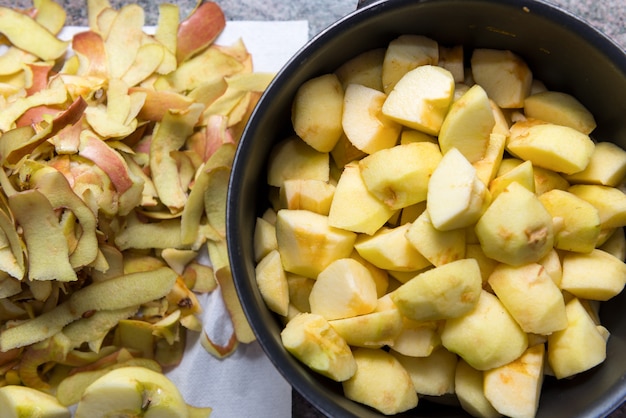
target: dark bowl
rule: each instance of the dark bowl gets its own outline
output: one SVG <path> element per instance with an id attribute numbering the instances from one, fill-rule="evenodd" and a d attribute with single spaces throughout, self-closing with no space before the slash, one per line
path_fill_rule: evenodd
<path id="1" fill-rule="evenodd" d="M 410 33 L 426 35 L 445 45 L 463 44 L 468 50 L 474 47 L 510 49 L 527 61 L 536 78 L 543 81 L 549 89 L 572 93 L 595 115 L 598 127 L 592 136 L 597 140 L 612 141 L 626 149 L 626 53 L 608 38 L 588 24 L 556 6 L 541 1 L 517 0 L 392 0 L 365 5 L 327 28 L 303 47 L 282 69 L 264 94 L 245 130 L 234 161 L 228 195 L 227 220 L 227 241 L 235 284 L 246 315 L 264 351 L 290 384 L 306 399 L 324 413 L 333 417 L 367 417 L 380 415 L 369 408 L 346 399 L 340 385 L 309 371 L 283 348 L 280 338 L 281 323 L 266 307 L 255 284 L 253 246 L 254 220 L 268 207 L 266 179 L 266 161 L 273 144 L 291 133 L 290 108 L 295 91 L 307 79 L 333 71 L 342 63 L 364 51 L 383 46 L 400 34 Z M 626 299 L 625 292 L 602 305 L 601 318 L 611 334 L 608 344 L 606 361 L 601 365 L 571 380 L 557 381 L 548 377 L 544 384 L 537 417 L 598 417 L 607 415 L 626 400 Z M 448 407 L 421 400 L 417 408 L 398 416 L 448 417 L 469 416 L 457 407 Z"/>

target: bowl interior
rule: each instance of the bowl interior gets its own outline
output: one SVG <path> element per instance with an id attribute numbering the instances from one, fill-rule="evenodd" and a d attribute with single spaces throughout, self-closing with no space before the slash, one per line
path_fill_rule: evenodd
<path id="1" fill-rule="evenodd" d="M 234 280 L 247 317 L 267 355 L 294 388 L 324 413 L 332 417 L 365 416 L 381 416 L 369 408 L 343 398 L 340 385 L 309 371 L 284 350 L 280 341 L 281 326 L 277 319 L 264 305 L 254 280 L 253 234 L 256 218 L 267 208 L 266 159 L 273 144 L 291 133 L 290 111 L 292 99 L 298 87 L 308 79 L 334 70 L 342 63 L 362 52 L 377 47 L 383 47 L 400 34 L 412 33 L 428 36 L 447 46 L 463 44 L 467 52 L 476 47 L 508 49 L 517 53 L 528 63 L 536 78 L 544 82 L 548 88 L 573 94 L 594 114 L 598 127 L 591 136 L 596 140 L 611 141 L 626 149 L 626 53 L 603 35 L 565 11 L 543 2 L 523 0 L 393 0 L 369 4 L 338 21 L 313 39 L 286 64 L 264 94 L 244 133 L 235 158 L 229 191 L 227 214 L 227 236 Z M 537 417 L 571 416 L 588 417 L 603 416 L 626 400 L 626 316 L 623 309 L 626 295 L 622 294 L 602 306 L 602 321 L 611 333 L 604 364 L 572 380 L 562 381 L 546 378 Z M 398 416 L 452 417 L 468 415 L 457 407 L 446 407 L 421 400 L 417 409 Z"/>

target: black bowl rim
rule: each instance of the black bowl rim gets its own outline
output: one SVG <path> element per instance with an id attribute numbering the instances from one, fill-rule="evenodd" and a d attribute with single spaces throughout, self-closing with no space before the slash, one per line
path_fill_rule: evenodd
<path id="1" fill-rule="evenodd" d="M 364 21 L 383 10 L 410 3 L 422 3 L 435 2 L 439 0 L 381 0 L 370 2 L 366 1 L 359 8 L 333 23 L 311 39 L 290 58 L 277 74 L 262 96 L 253 112 L 243 133 L 235 155 L 228 191 L 226 221 L 227 248 L 230 261 L 239 259 L 241 252 L 241 235 L 236 212 L 238 193 L 242 188 L 242 178 L 239 174 L 239 170 L 244 170 L 250 155 L 250 144 L 254 137 L 254 132 L 267 107 L 271 105 L 272 99 L 292 73 L 301 65 L 306 56 L 323 48 L 327 41 L 341 32 L 343 27 Z M 336 417 L 356 417 L 329 399 L 327 389 L 315 384 L 301 372 L 304 366 L 291 358 L 285 363 L 284 355 L 275 351 L 273 332 L 265 326 L 262 316 L 254 309 L 256 301 L 252 294 L 258 291 L 253 284 L 254 278 L 250 276 L 244 266 L 231 261 L 231 270 L 235 287 L 241 302 L 243 310 L 264 352 L 277 369 L 304 398 L 326 415 Z M 571 31 L 579 33 L 589 43 L 612 61 L 621 72 L 626 74 L 626 52 L 614 40 L 586 21 L 559 6 L 543 0 L 481 0 L 487 3 L 495 3 L 517 8 L 530 8 L 533 12 L 551 20 L 559 21 Z M 619 385 L 587 410 L 581 416 L 590 417 L 605 416 L 626 401 L 626 385 Z"/>

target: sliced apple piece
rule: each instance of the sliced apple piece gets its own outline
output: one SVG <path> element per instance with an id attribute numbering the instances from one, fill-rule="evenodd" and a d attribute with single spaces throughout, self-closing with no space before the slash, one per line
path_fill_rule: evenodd
<path id="1" fill-rule="evenodd" d="M 319 273 L 335 260 L 348 257 L 352 251 L 356 237 L 356 233 L 330 226 L 327 217 L 313 212 L 301 210 L 290 210 L 284 209 L 277 212 L 276 228 L 277 242 L 283 265 L 286 271 L 312 278 L 316 278 Z"/>
<path id="2" fill-rule="evenodd" d="M 442 158 L 442 154 L 437 146 L 429 142 L 421 142 L 395 146 L 388 149 L 381 150 L 364 158 L 359 161 L 360 172 L 367 189 L 380 200 L 386 203 L 391 209 L 396 210 L 418 203 L 426 199 L 429 181 L 432 175 Z"/>
<path id="3" fill-rule="evenodd" d="M 484 89 L 477 83 L 452 104 L 443 122 L 438 138 L 442 153 L 446 152 L 453 148 L 458 149 L 470 163 L 474 163 L 484 157 L 489 143 L 489 138 L 495 124 L 495 120 L 489 98 Z"/>
<path id="4" fill-rule="evenodd" d="M 539 264 L 532 263 L 516 267 L 501 264 L 495 268 L 488 280 L 490 287 L 508 311 L 525 332 L 544 335 L 563 329 L 567 326 L 567 319 L 565 311 L 565 302 L 560 290 L 545 269 Z"/>
<path id="5" fill-rule="evenodd" d="M 285 272 L 282 266 L 280 254 L 277 250 L 273 250 L 260 260 L 255 269 L 255 275 L 256 281 L 264 301 L 270 310 L 282 316 L 287 314 L 289 302 L 289 293 L 287 279 Z"/>
<path id="6" fill-rule="evenodd" d="M 584 134 L 588 135 L 595 129 L 596 125 L 595 119 L 589 110 L 573 96 L 566 93 L 554 91 L 544 91 L 528 96 L 524 102 L 524 114 L 529 118 L 542 120 L 547 122 L 570 127 L 579 131 Z"/>
<path id="7" fill-rule="evenodd" d="M 399 333 L 390 345 L 391 350 L 406 356 L 419 357 L 425 357 L 430 355 L 435 349 L 441 345 L 441 341 L 437 321 L 428 321 L 424 322 L 418 321 L 414 321 L 404 317 L 402 327 Z"/>
<path id="8" fill-rule="evenodd" d="M 475 369 L 486 370 L 501 366 L 518 358 L 527 349 L 528 343 L 527 335 L 507 311 L 497 297 L 487 291 L 483 290 L 477 304 L 473 310 L 462 316 L 446 320 L 445 324 L 441 333 L 442 344 L 450 351 L 456 353 Z"/>
<path id="9" fill-rule="evenodd" d="M 457 148 L 452 148 L 444 156 L 430 178 L 427 195 L 427 209 L 432 223 L 435 228 L 443 231 L 466 227 L 473 224 L 479 219 L 489 202 L 489 193 L 487 187 L 477 176 L 475 169 Z"/>
<path id="10" fill-rule="evenodd" d="M 374 265 L 379 268 L 388 270 L 414 272 L 430 266 L 430 262 L 416 250 L 414 246 L 407 240 L 406 233 L 411 224 L 408 223 L 394 228 L 382 227 L 376 233 L 371 236 L 360 235 L 356 240 L 354 247 L 360 256 Z"/>
<path id="11" fill-rule="evenodd" d="M 320 315 L 309 313 L 301 313 L 290 320 L 281 333 L 281 341 L 286 349 L 299 360 L 313 370 L 336 381 L 344 381 L 353 376 L 356 371 L 357 367 L 352 351 L 345 341 L 332 327 L 325 318 Z"/>
<path id="12" fill-rule="evenodd" d="M 351 258 L 344 258 L 334 261 L 319 273 L 311 290 L 309 298 L 311 313 L 318 314 L 329 320 L 348 318 L 373 312 L 377 303 L 377 295 L 376 286 L 370 271 L 359 262 Z"/>
<path id="13" fill-rule="evenodd" d="M 513 182 L 495 199 L 477 222 L 475 228 L 475 232 L 486 255 L 498 261 L 512 265 L 519 265 L 531 262 L 535 262 L 543 257 L 553 248 L 554 236 L 552 217 L 539 200 L 536 195 L 518 183 Z"/>
<path id="14" fill-rule="evenodd" d="M 511 51 L 483 48 L 477 48 L 472 52 L 471 61 L 472 75 L 476 83 L 482 86 L 490 97 L 502 108 L 522 108 L 525 100 L 530 93 L 533 78 L 532 73 L 525 61 Z"/>
<path id="15" fill-rule="evenodd" d="M 623 181 L 626 174 L 626 151 L 614 143 L 608 142 L 597 142 L 590 160 L 586 168 L 582 171 L 565 176 L 566 180 L 573 184 L 598 184 L 606 186 L 617 187 Z"/>
<path id="16" fill-rule="evenodd" d="M 484 372 L 484 388 L 485 396 L 496 410 L 505 416 L 531 418 L 535 417 L 537 413 L 543 381 L 545 344 L 537 344 L 527 349 L 519 358 L 508 364 Z"/>
<path id="17" fill-rule="evenodd" d="M 129 366 L 115 369 L 110 371 L 96 380 L 87 387 L 77 405 L 76 412 L 76 418 L 86 417 L 95 418 L 110 416 L 116 413 L 143 413 L 166 416 L 187 416 L 187 405 L 182 395 L 174 383 L 163 374 L 144 367 Z M 110 401 L 115 398 L 115 402 Z"/>
<path id="18" fill-rule="evenodd" d="M 602 250 L 595 249 L 588 253 L 568 253 L 563 256 L 561 288 L 582 299 L 605 301 L 619 294 L 623 289 L 626 282 L 626 264 L 620 259 Z"/>
<path id="19" fill-rule="evenodd" d="M 391 298 L 405 317 L 417 321 L 431 321 L 459 317 L 471 311 L 478 301 L 482 288 L 482 278 L 478 263 L 473 259 L 460 259 L 421 273 L 402 285 L 391 293 Z"/>
<path id="20" fill-rule="evenodd" d="M 538 197 L 540 201 L 551 215 L 555 221 L 555 234 L 554 245 L 556 249 L 586 253 L 591 252 L 596 246 L 601 231 L 598 211 L 593 205 L 571 193 L 563 190 L 554 189 L 544 193 Z"/>
<path id="21" fill-rule="evenodd" d="M 484 394 L 484 372 L 475 369 L 462 359 L 459 359 L 455 372 L 455 382 L 454 380 L 455 393 L 462 408 L 472 416 L 486 418 L 498 418 L 502 416 L 491 404 Z"/>
<path id="22" fill-rule="evenodd" d="M 320 152 L 330 152 L 338 141 L 342 133 L 342 119 L 344 103 L 344 91 L 339 80 L 335 74 L 325 74 L 304 82 L 298 89 L 294 98 L 292 108 L 292 122 L 295 133 L 310 146 Z"/>
<path id="23" fill-rule="evenodd" d="M 268 184 L 272 186 L 281 187 L 284 180 L 291 179 L 315 179 L 327 182 L 329 179 L 329 157 L 328 153 L 318 152 L 296 136 L 292 136 L 283 140 L 273 148 L 269 157 L 268 180 Z"/>
<path id="24" fill-rule="evenodd" d="M 462 229 L 457 229 L 446 231 L 440 231 L 433 226 L 428 211 L 423 211 L 412 223 L 408 230 L 406 236 L 409 242 L 429 261 L 435 266 L 440 266 L 461 259 L 465 257 L 466 243 L 466 232 Z"/>
<path id="25" fill-rule="evenodd" d="M 439 60 L 439 47 L 437 42 L 427 37 L 420 35 L 402 35 L 389 42 L 386 49 L 381 73 L 383 89 L 384 93 L 389 93 L 400 79 L 408 72 L 420 66 L 427 65 L 437 65 Z"/>
<path id="26" fill-rule="evenodd" d="M 284 181 L 280 191 L 280 199 L 283 204 L 282 206 L 288 209 L 300 209 L 307 210 L 328 216 L 335 191 L 335 186 L 327 182 L 314 179 L 289 179 Z"/>
<path id="27" fill-rule="evenodd" d="M 568 191 L 593 205 L 598 211 L 600 221 L 601 229 L 605 230 L 607 229 L 626 226 L 626 195 L 622 190 L 613 187 L 598 185 L 588 185 L 579 184 L 569 187 Z"/>
<path id="28" fill-rule="evenodd" d="M 606 357 L 606 341 L 603 335 L 598 329 L 595 323 L 578 298 L 574 298 L 566 304 L 568 326 L 564 330 L 558 331 L 548 336 L 548 344 L 547 359 L 550 367 L 557 379 L 563 379 L 591 369 L 604 361 Z"/>
<path id="29" fill-rule="evenodd" d="M 455 86 L 453 76 L 448 70 L 432 65 L 423 65 L 406 73 L 389 93 L 382 109 L 383 114 L 403 125 L 432 135 L 438 135 L 442 124 L 453 98 Z"/>
<path id="30" fill-rule="evenodd" d="M 390 148 L 396 144 L 401 130 L 401 125 L 382 114 L 382 107 L 387 97 L 385 94 L 375 89 L 358 84 L 349 84 L 345 89 L 342 119 L 342 128 L 346 136 L 356 148 L 370 154 L 383 149 Z"/>
<path id="31" fill-rule="evenodd" d="M 386 415 L 396 414 L 414 408 L 418 403 L 418 397 L 409 374 L 396 358 L 383 350 L 366 348 L 355 348 L 353 352 L 357 370 L 351 378 L 343 382 L 344 395 L 349 399 L 372 407 Z"/>
<path id="32" fill-rule="evenodd" d="M 9 418 L 35 417 L 46 418 L 71 418 L 71 412 L 68 407 L 61 404 L 55 396 L 33 388 L 15 385 L 7 385 L 0 388 L 0 407 L 4 417 Z"/>
<path id="33" fill-rule="evenodd" d="M 386 48 L 376 48 L 364 52 L 347 61 L 340 66 L 335 72 L 344 89 L 350 84 L 359 84 L 383 92 L 382 77 L 382 71 L 384 56 L 385 58 Z"/>
<path id="34" fill-rule="evenodd" d="M 369 191 L 359 168 L 359 164 L 357 161 L 346 164 L 338 181 L 328 214 L 328 221 L 330 226 L 368 235 L 372 235 L 378 230 L 391 218 L 395 211 Z"/>
<path id="35" fill-rule="evenodd" d="M 569 127 L 546 123 L 538 123 L 534 121 L 520 121 L 512 125 L 511 134 L 506 147 L 510 153 L 522 159 L 532 161 L 533 165 L 568 174 L 579 172 L 585 169 L 589 163 L 595 147 L 594 143 L 589 136 Z"/>

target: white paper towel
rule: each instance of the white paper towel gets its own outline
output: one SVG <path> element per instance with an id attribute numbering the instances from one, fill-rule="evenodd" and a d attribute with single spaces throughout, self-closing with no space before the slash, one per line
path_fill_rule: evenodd
<path id="1" fill-rule="evenodd" d="M 201 345 L 197 334 L 189 332 L 186 351 L 181 364 L 166 374 L 179 388 L 188 404 L 213 408 L 211 418 L 250 417 L 262 418 L 266 417 L 279 418 L 291 416 L 291 387 L 276 370 L 263 351 L 258 343 L 240 344 L 235 353 L 224 359 L 218 359 L 209 354 Z M 216 43 L 222 45 L 229 45 L 241 38 L 253 57 L 254 70 L 258 72 L 276 72 L 308 41 L 308 23 L 304 21 L 281 21 L 277 22 L 257 21 L 229 21 Z M 205 315 L 213 318 L 227 315 L 220 298 L 219 291 L 208 295 L 201 295 L 200 299 L 205 309 Z M 76 33 L 87 29 L 83 27 L 66 27 L 59 36 L 64 39 L 70 39 Z M 145 28 L 149 32 L 154 28 Z"/>
<path id="2" fill-rule="evenodd" d="M 235 353 L 224 359 L 217 359 L 207 353 L 201 345 L 196 335 L 188 333 L 190 337 L 182 364 L 166 374 L 179 386 L 188 403 L 198 406 L 209 406 L 213 408 L 211 418 L 250 417 L 262 418 L 267 417 L 278 418 L 291 416 L 291 387 L 276 370 L 263 351 L 258 343 L 240 344 Z M 308 39 L 308 25 L 306 21 L 267 22 L 261 21 L 229 21 L 224 31 L 216 41 L 217 44 L 228 45 L 241 38 L 252 56 L 255 72 L 277 72 L 288 60 Z M 205 312 L 205 316 L 215 318 L 225 312 L 218 293 L 201 297 Z"/>

